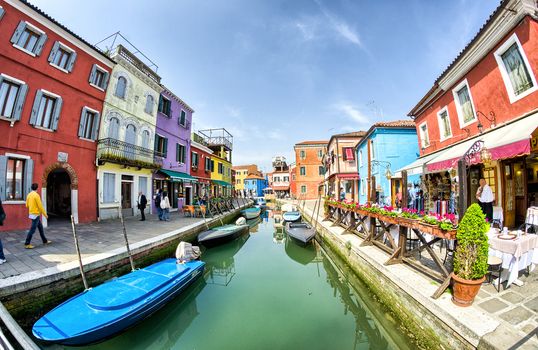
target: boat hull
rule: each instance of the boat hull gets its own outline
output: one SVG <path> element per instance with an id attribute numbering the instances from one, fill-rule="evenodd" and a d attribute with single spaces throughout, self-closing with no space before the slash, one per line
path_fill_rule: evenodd
<path id="1" fill-rule="evenodd" d="M 285 227 L 286 232 L 290 238 L 291 238 L 297 243 L 304 246 L 310 243 L 315 236 L 315 231 L 312 227 L 305 223 L 287 223 Z"/>
<path id="2" fill-rule="evenodd" d="M 34 336 L 43 342 L 75 346 L 85 345 L 99 342 L 118 334 L 154 313 L 174 298 L 196 280 L 203 272 L 205 263 L 200 261 L 192 261 L 185 264 L 177 264 L 175 259 L 167 259 L 142 269 L 137 270 L 79 294 L 50 311 L 35 323 L 32 330 Z"/>
<path id="3" fill-rule="evenodd" d="M 256 217 L 260 216 L 261 212 L 261 208 L 256 208 L 250 208 L 246 209 L 241 212 L 242 214 L 247 220 L 256 218 Z"/>
<path id="4" fill-rule="evenodd" d="M 198 235 L 198 242 L 203 245 L 207 247 L 211 247 L 215 246 L 220 245 L 233 240 L 248 232 L 250 227 L 246 224 L 244 225 L 226 225 L 218 227 L 214 229 L 208 230 L 203 232 Z M 221 229 L 225 227 L 229 227 L 230 229 L 226 231 Z"/>
<path id="5" fill-rule="evenodd" d="M 301 219 L 301 215 L 300 212 L 296 211 L 290 211 L 282 214 L 283 220 L 287 222 L 296 222 L 300 220 Z"/>

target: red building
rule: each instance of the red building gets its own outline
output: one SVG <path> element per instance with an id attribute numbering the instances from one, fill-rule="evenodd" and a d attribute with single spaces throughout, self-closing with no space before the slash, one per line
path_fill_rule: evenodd
<path id="1" fill-rule="evenodd" d="M 197 182 L 194 188 L 194 197 L 202 197 L 206 195 L 210 196 L 211 180 L 211 156 L 213 152 L 206 144 L 204 139 L 197 134 L 193 132 L 191 143 L 191 166 L 190 175 L 196 178 Z"/>
<path id="2" fill-rule="evenodd" d="M 76 221 L 85 222 L 96 220 L 96 140 L 106 87 L 113 62 L 87 42 L 38 9 L 23 1 L 0 0 L 0 135 L 0 194 L 7 216 L 4 229 L 21 229 L 29 226 L 28 213 L 25 207 L 25 199 L 32 183 L 39 183 L 39 192 L 49 214 L 50 223 L 59 218 L 67 218 L 72 214 Z"/>
<path id="3" fill-rule="evenodd" d="M 426 209 L 432 209 L 435 202 L 443 207 L 455 198 L 461 213 L 469 204 L 475 202 L 479 178 L 484 177 L 494 192 L 496 209 L 497 217 L 506 226 L 513 227 L 523 223 L 528 206 L 538 206 L 538 171 L 537 150 L 531 147 L 531 136 L 538 126 L 538 86 L 536 76 L 538 72 L 538 23 L 535 16 L 538 10 L 536 2 L 524 0 L 504 0 L 478 33 L 434 83 L 433 87 L 418 103 L 409 114 L 415 121 L 422 155 L 409 170 L 414 173 L 423 172 L 424 188 L 430 200 L 430 205 L 426 204 Z"/>

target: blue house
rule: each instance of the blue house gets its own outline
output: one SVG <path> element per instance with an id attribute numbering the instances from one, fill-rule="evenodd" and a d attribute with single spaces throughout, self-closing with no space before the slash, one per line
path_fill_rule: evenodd
<path id="1" fill-rule="evenodd" d="M 401 181 L 391 181 L 395 171 L 409 164 L 415 160 L 419 154 L 416 127 L 413 121 L 399 120 L 390 122 L 380 122 L 373 124 L 364 137 L 356 146 L 359 179 L 359 203 L 363 204 L 368 201 L 368 169 L 371 168 L 371 174 L 375 179 L 375 189 L 371 189 L 376 192 L 376 202 L 382 205 L 393 205 L 397 192 L 401 190 Z M 370 146 L 370 164 L 368 161 L 368 143 Z M 417 175 L 417 179 L 409 178 L 409 183 L 418 179 Z"/>
<path id="2" fill-rule="evenodd" d="M 261 176 L 254 174 L 249 174 L 244 181 L 244 187 L 248 195 L 256 197 L 261 197 L 264 195 L 262 190 L 268 187 L 268 183 L 267 179 Z"/>

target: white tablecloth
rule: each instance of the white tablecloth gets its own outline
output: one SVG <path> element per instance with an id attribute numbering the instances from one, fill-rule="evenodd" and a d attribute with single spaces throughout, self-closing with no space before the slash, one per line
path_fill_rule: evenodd
<path id="1" fill-rule="evenodd" d="M 494 249 L 490 245 L 489 251 L 489 255 L 498 257 L 502 259 L 502 265 L 503 271 L 501 277 L 501 282 L 507 281 L 507 287 L 517 280 L 519 271 L 524 269 L 530 266 L 532 271 L 534 269 L 534 265 L 538 264 L 538 247 L 531 247 L 529 250 L 522 252 L 518 250 L 519 257 L 517 257 L 513 254 Z M 498 231 L 494 229 L 491 229 L 488 235 L 490 240 L 497 240 Z M 503 243 L 511 242 L 515 245 L 520 244 L 517 240 L 504 242 Z M 519 239 L 525 239 L 525 235 L 523 237 Z"/>

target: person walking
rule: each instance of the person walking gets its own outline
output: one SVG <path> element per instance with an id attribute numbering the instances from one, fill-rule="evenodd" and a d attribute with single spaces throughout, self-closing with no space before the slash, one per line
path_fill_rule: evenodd
<path id="1" fill-rule="evenodd" d="M 47 214 L 42 204 L 41 199 L 38 193 L 37 194 L 38 184 L 34 182 L 31 186 L 32 191 L 28 195 L 26 201 L 26 206 L 29 211 L 29 217 L 31 220 L 31 226 L 26 238 L 24 245 L 26 249 L 32 249 L 35 247 L 31 243 L 32 237 L 35 232 L 36 228 L 39 230 L 40 236 L 44 244 L 48 244 L 53 243 L 45 237 L 43 226 L 41 220 L 41 215 L 45 216 L 45 218 L 48 218 Z"/>
<path id="2" fill-rule="evenodd" d="M 491 188 L 483 177 L 479 181 L 480 186 L 477 191 L 476 196 L 483 213 L 486 215 L 486 218 L 491 225 L 493 218 L 493 208 L 494 196 Z"/>
<path id="3" fill-rule="evenodd" d="M 3 226 L 3 223 L 6 217 L 6 216 L 5 212 L 3 208 L 1 198 L 0 201 L 0 226 Z M 3 249 L 3 245 L 1 239 L 0 240 L 0 265 L 5 263 L 7 261 L 5 257 Z"/>
<path id="4" fill-rule="evenodd" d="M 154 199 L 154 205 L 157 210 L 159 220 L 161 221 L 163 220 L 162 217 L 163 211 L 160 206 L 161 200 L 161 190 L 159 189 L 158 188 Z"/>
<path id="5" fill-rule="evenodd" d="M 161 208 L 163 212 L 162 215 L 162 220 L 166 221 L 170 221 L 169 216 L 170 204 L 168 196 L 166 191 L 163 191 L 161 200 L 160 205 Z"/>
<path id="6" fill-rule="evenodd" d="M 145 195 L 140 190 L 137 202 L 138 209 L 139 209 L 141 213 L 141 217 L 140 221 L 145 221 L 145 212 L 144 212 L 147 205 L 147 199 Z"/>

